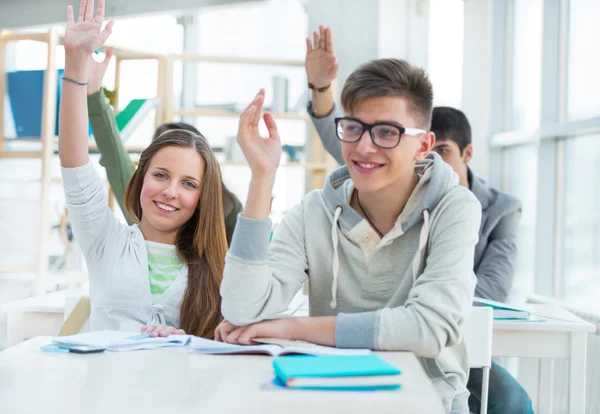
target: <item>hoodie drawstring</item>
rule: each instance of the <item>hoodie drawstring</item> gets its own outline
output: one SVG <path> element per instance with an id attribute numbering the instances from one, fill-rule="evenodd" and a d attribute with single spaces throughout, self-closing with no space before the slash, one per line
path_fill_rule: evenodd
<path id="1" fill-rule="evenodd" d="M 419 243 L 417 252 L 413 259 L 412 264 L 412 272 L 413 282 L 416 281 L 422 263 L 424 258 L 424 254 L 427 243 L 429 231 L 429 212 L 426 208 L 422 212 L 424 222 L 421 229 L 419 237 Z"/>
<path id="2" fill-rule="evenodd" d="M 338 240 L 338 232 L 337 228 L 339 219 L 343 209 L 342 206 L 337 206 L 334 215 L 332 227 L 333 256 L 332 265 L 332 272 L 333 278 L 332 285 L 331 289 L 332 299 L 330 303 L 331 308 L 334 309 L 337 307 L 337 289 L 339 273 Z"/>
<path id="3" fill-rule="evenodd" d="M 332 272 L 333 278 L 331 290 L 332 299 L 330 303 L 331 308 L 334 309 L 337 307 L 337 296 L 339 273 L 339 267 L 338 244 L 339 240 L 338 235 L 338 223 L 342 210 L 342 206 L 337 206 L 334 215 L 332 227 L 333 256 L 332 267 Z M 422 212 L 424 222 L 420 231 L 418 248 L 412 262 L 412 273 L 413 283 L 417 279 L 422 262 L 423 262 L 425 249 L 427 244 L 429 232 L 429 211 L 425 208 Z"/>

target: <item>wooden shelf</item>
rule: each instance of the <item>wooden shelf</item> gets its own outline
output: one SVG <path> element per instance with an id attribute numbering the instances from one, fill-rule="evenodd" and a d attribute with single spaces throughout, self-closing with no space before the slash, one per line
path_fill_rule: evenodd
<path id="1" fill-rule="evenodd" d="M 173 115 L 182 117 L 199 116 L 229 117 L 240 118 L 241 112 L 218 109 L 202 108 L 182 108 L 180 109 L 174 109 Z M 308 114 L 289 113 L 271 113 L 275 119 L 286 119 L 293 120 L 310 121 Z"/>
<path id="2" fill-rule="evenodd" d="M 160 59 L 163 55 L 154 53 L 137 50 L 125 47 L 110 45 L 104 45 L 98 50 L 104 53 L 107 48 L 112 47 L 114 50 L 114 55 L 123 60 L 131 60 Z M 0 36 L 4 42 L 18 41 L 25 41 L 23 40 L 42 42 L 47 43 L 49 39 L 49 35 L 48 32 L 35 33 L 19 32 L 14 33 L 7 31 L 1 31 Z M 58 33 L 58 44 L 64 45 L 64 33 Z"/>
<path id="3" fill-rule="evenodd" d="M 35 264 L 3 264 L 2 267 L 2 273 L 18 273 L 27 272 L 36 273 L 38 270 L 38 266 Z"/>
<path id="4" fill-rule="evenodd" d="M 19 33 L 12 33 L 8 31 L 4 31 L 0 33 L 2 40 L 7 42 L 14 41 L 20 41 L 25 40 L 41 42 L 47 43 L 49 38 L 48 32 L 36 33 L 29 33 L 25 32 Z"/>
<path id="5" fill-rule="evenodd" d="M 101 46 L 98 50 L 101 52 L 105 52 L 107 48 L 114 48 L 114 54 L 118 59 L 123 60 L 150 60 L 159 59 L 163 56 L 160 54 L 154 53 L 137 50 L 125 47 L 117 46 L 108 44 Z M 59 35 L 59 44 L 64 46 L 64 32 Z"/>
<path id="6" fill-rule="evenodd" d="M 42 155 L 42 151 L 14 149 L 0 148 L 0 158 L 40 158 Z M 26 138 L 20 139 L 8 139 L 4 141 L 5 143 L 9 142 L 14 143 L 41 144 L 41 139 L 37 138 Z M 145 150 L 146 146 L 125 145 L 126 150 L 131 153 L 140 153 Z M 98 150 L 98 147 L 94 140 L 90 140 L 88 146 L 90 150 Z M 54 145 L 58 145 L 58 137 L 54 137 L 53 141 Z"/>
<path id="7" fill-rule="evenodd" d="M 43 157 L 43 151 L 32 151 L 10 150 L 4 150 L 0 152 L 0 159 L 37 159 Z"/>
<path id="8" fill-rule="evenodd" d="M 55 123 L 57 113 L 56 88 L 59 81 L 57 77 L 57 48 L 64 43 L 64 34 L 54 30 L 35 33 L 30 32 L 12 33 L 6 30 L 0 30 L 0 73 L 6 73 L 5 49 L 9 42 L 33 41 L 47 44 L 46 62 L 42 92 L 42 118 L 40 122 L 40 137 L 12 139 L 5 139 L 3 132 L 5 123 L 4 98 L 0 99 L 0 159 L 15 158 L 41 159 L 42 170 L 40 181 L 40 197 L 38 234 L 36 240 L 32 240 L 32 246 L 37 243 L 36 264 L 3 265 L 0 274 L 7 272 L 17 273 L 32 272 L 36 274 L 34 281 L 34 293 L 39 294 L 46 293 L 48 270 L 48 238 L 51 183 L 61 181 L 52 177 L 52 159 L 56 151 L 57 139 L 54 135 Z M 120 78 L 120 64 L 125 60 L 157 60 L 159 76 L 164 70 L 167 61 L 163 54 L 151 53 L 113 45 L 116 62 L 115 89 L 119 90 Z M 7 91 L 6 76 L 0 76 L 0 97 L 5 96 Z M 162 101 L 157 110 L 157 124 L 164 122 L 164 110 Z M 144 147 L 125 146 L 130 152 L 141 152 Z M 91 139 L 90 150 L 97 150 L 96 144 Z M 160 81 L 157 96 L 163 98 Z M 109 192 L 109 205 L 112 206 L 112 197 Z M 106 50 L 107 46 L 100 48 L 100 52 Z"/>

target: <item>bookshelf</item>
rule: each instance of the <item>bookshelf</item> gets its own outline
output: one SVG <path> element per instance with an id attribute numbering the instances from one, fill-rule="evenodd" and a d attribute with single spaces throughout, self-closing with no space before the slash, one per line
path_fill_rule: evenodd
<path id="1" fill-rule="evenodd" d="M 34 286 L 34 295 L 46 293 L 49 262 L 48 247 L 50 228 L 49 216 L 51 183 L 56 182 L 51 176 L 52 159 L 55 155 L 58 141 L 55 132 L 55 127 L 57 112 L 57 87 L 59 82 L 57 64 L 57 50 L 62 44 L 64 38 L 62 34 L 55 30 L 33 33 L 15 33 L 5 30 L 0 30 L 0 159 L 37 159 L 41 160 L 40 194 L 38 216 L 39 221 L 36 239 L 33 244 L 37 246 L 37 252 L 34 264 L 3 264 L 0 273 L 35 273 Z M 41 128 L 39 137 L 32 137 L 9 139 L 5 136 L 5 98 L 8 92 L 6 52 L 9 42 L 32 41 L 46 44 L 47 54 L 43 75 Z M 159 55 L 116 46 L 112 46 L 116 60 L 115 87 L 117 98 L 121 79 L 121 63 L 128 60 L 158 60 L 159 71 L 165 60 Z M 24 142 L 36 144 L 37 150 L 21 150 L 11 149 L 10 142 Z M 159 101 L 157 111 L 156 123 L 161 124 L 163 120 L 160 116 L 163 112 L 161 106 L 163 101 Z M 90 139 L 90 149 L 97 149 L 94 141 Z M 130 151 L 137 152 L 144 149 L 130 147 Z M 104 46 L 100 51 L 105 51 L 108 46 Z M 157 89 L 157 98 L 162 93 Z M 108 201 L 112 206 L 112 196 Z"/>
<path id="2" fill-rule="evenodd" d="M 164 93 L 162 97 L 165 122 L 174 122 L 176 117 L 216 117 L 239 118 L 240 112 L 216 108 L 198 107 L 188 107 L 178 108 L 174 101 L 174 78 L 176 61 L 186 64 L 216 63 L 226 65 L 253 65 L 277 67 L 281 66 L 303 68 L 305 64 L 303 60 L 252 58 L 224 56 L 213 56 L 198 54 L 185 53 L 165 55 L 162 68 L 163 72 L 158 78 L 165 82 L 161 89 Z M 310 130 L 305 145 L 307 162 L 291 162 L 279 164 L 284 168 L 303 168 L 306 172 L 306 191 L 322 187 L 328 173 L 332 171 L 337 165 L 334 159 L 327 154 L 316 131 L 313 127 L 309 116 L 304 112 L 300 113 L 294 112 L 286 112 L 282 113 L 271 113 L 276 120 L 291 120 L 304 122 Z M 244 162 L 230 161 L 223 161 L 221 166 L 242 165 L 248 165 Z"/>
<path id="3" fill-rule="evenodd" d="M 48 244 L 51 224 L 49 217 L 51 184 L 62 181 L 51 176 L 52 161 L 57 149 L 58 138 L 55 133 L 55 126 L 58 107 L 56 97 L 58 81 L 57 52 L 63 41 L 63 35 L 55 30 L 32 33 L 15 33 L 5 30 L 0 30 L 0 159 L 37 159 L 41 161 L 40 196 L 38 215 L 39 222 L 36 239 L 32 244 L 38 247 L 34 264 L 3 264 L 0 270 L 0 276 L 4 273 L 35 273 L 34 286 L 34 295 L 46 293 L 48 278 L 49 257 Z M 5 126 L 5 97 L 8 93 L 7 80 L 6 47 L 10 42 L 31 41 L 46 44 L 47 54 L 43 75 L 41 123 L 39 136 L 24 137 L 13 139 L 4 136 Z M 116 102 L 115 107 L 119 106 L 119 94 L 122 78 L 122 63 L 132 60 L 142 60 L 157 61 L 158 81 L 156 87 L 156 126 L 166 122 L 173 122 L 176 117 L 213 117 L 238 118 L 241 113 L 217 108 L 177 108 L 174 102 L 174 62 L 195 63 L 207 62 L 223 64 L 304 67 L 304 61 L 218 56 L 209 56 L 197 54 L 177 54 L 163 55 L 115 46 L 106 45 L 99 50 L 103 52 L 109 47 L 113 47 L 115 59 L 115 82 Z M 281 168 L 301 169 L 306 172 L 306 191 L 322 187 L 328 173 L 336 167 L 336 163 L 326 152 L 306 113 L 285 112 L 273 114 L 275 119 L 305 122 L 309 131 L 305 144 L 306 154 L 306 162 L 289 162 L 280 164 Z M 11 148 L 11 142 L 24 142 L 35 144 L 35 149 L 28 150 Z M 243 166 L 248 164 L 241 161 L 222 161 L 221 166 Z M 145 147 L 125 146 L 132 153 L 141 153 Z M 97 150 L 94 140 L 90 139 L 89 145 L 91 150 Z M 113 201 L 112 192 L 109 192 L 109 203 L 112 209 Z M 70 281 L 73 275 L 66 275 Z"/>

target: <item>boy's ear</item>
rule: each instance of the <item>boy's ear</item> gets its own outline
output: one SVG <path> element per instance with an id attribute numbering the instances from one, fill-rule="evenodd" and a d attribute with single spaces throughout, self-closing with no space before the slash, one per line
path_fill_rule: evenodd
<path id="1" fill-rule="evenodd" d="M 462 158 L 464 163 L 467 164 L 471 161 L 473 154 L 473 148 L 472 144 L 468 144 L 464 149 L 463 151 Z"/>
<path id="2" fill-rule="evenodd" d="M 425 133 L 421 139 L 420 144 L 421 144 L 415 156 L 415 161 L 420 162 L 424 160 L 426 156 L 430 153 L 435 143 L 435 134 L 430 131 Z"/>

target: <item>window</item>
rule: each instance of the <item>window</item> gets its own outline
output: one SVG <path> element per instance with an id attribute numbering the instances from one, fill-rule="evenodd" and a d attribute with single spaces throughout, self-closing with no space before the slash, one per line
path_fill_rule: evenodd
<path id="1" fill-rule="evenodd" d="M 571 0 L 569 14 L 568 69 L 568 95 L 567 114 L 569 120 L 577 120 L 600 115 L 600 76 L 598 76 L 598 68 L 600 64 L 600 55 L 595 51 L 590 49 L 590 42 L 594 43 L 593 39 L 600 39 L 600 26 L 597 22 L 600 18 L 600 3 L 596 0 Z"/>
<path id="2" fill-rule="evenodd" d="M 462 99 L 463 60 L 464 4 L 463 0 L 431 0 L 429 12 L 429 54 L 428 71 L 435 91 L 434 96 L 436 106 L 449 106 L 460 108 Z"/>
<path id="3" fill-rule="evenodd" d="M 274 0 L 267 2 L 226 5 L 201 9 L 198 15 L 198 53 L 210 56 L 227 56 L 305 61 L 306 45 L 304 40 L 307 34 L 308 17 L 301 2 L 289 2 L 285 0 Z M 218 107 L 236 112 L 244 110 L 261 87 L 266 88 L 265 109 L 275 113 L 304 111 L 307 100 L 306 74 L 303 67 L 237 64 L 203 62 L 195 65 L 195 88 L 194 105 L 198 107 Z M 237 141 L 238 117 L 196 117 L 195 124 L 205 135 L 221 161 L 246 163 Z M 273 192 L 272 215 L 276 223 L 286 211 L 301 201 L 306 185 L 306 171 L 300 167 L 279 168 Z M 293 146 L 297 151 L 298 160 L 302 162 L 307 158 L 304 149 L 307 139 L 311 139 L 306 120 L 276 119 L 282 144 Z M 221 169 L 223 180 L 231 191 L 245 203 L 251 174 L 248 166 L 224 164 Z M 175 84 L 175 94 L 181 93 L 182 85 Z M 266 136 L 267 132 L 261 121 L 261 133 Z M 234 28 L 229 31 L 222 28 Z M 288 157 L 284 152 L 283 159 Z M 279 96 L 279 100 L 273 98 Z"/>
<path id="4" fill-rule="evenodd" d="M 562 250 L 562 292 L 563 298 L 579 307 L 600 309 L 598 305 L 597 293 L 600 289 L 600 205 L 600 142 L 600 134 L 567 139 L 565 143 L 564 160 L 564 200 Z"/>
<path id="5" fill-rule="evenodd" d="M 518 254 L 517 259 L 517 266 L 514 285 L 514 290 L 531 294 L 534 290 L 535 278 L 535 254 L 537 203 L 537 172 L 538 158 L 537 145 L 525 145 L 510 148 L 506 150 L 507 162 L 507 192 L 520 200 L 522 204 L 522 214 L 517 239 Z"/>
<path id="6" fill-rule="evenodd" d="M 518 0 L 514 3 L 514 19 L 512 73 L 512 109 L 511 113 L 512 129 L 537 129 L 540 123 L 541 103 L 541 74 L 542 44 L 542 29 L 543 5 L 542 0 Z"/>

